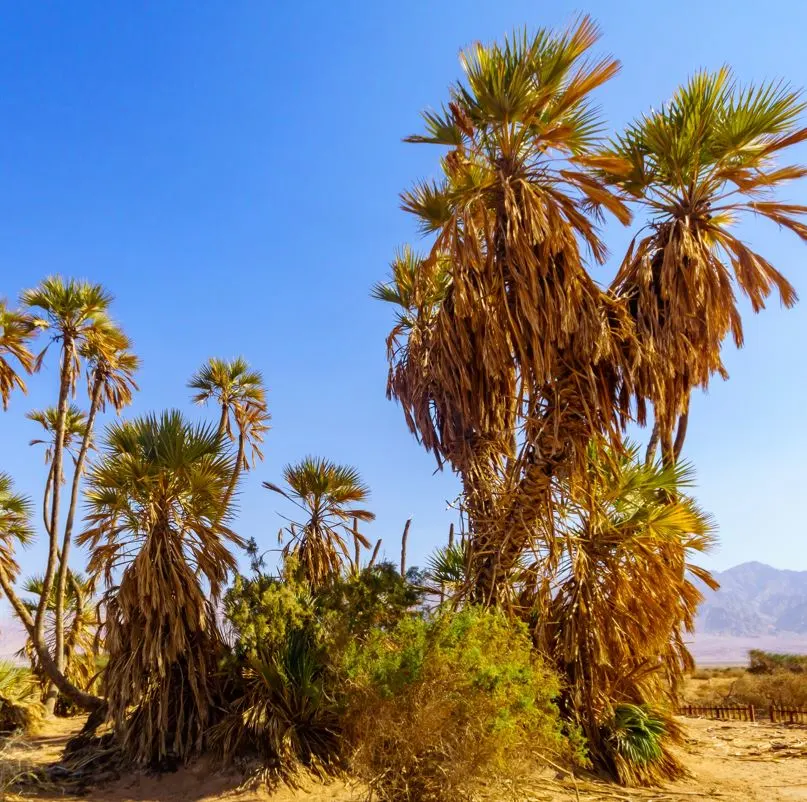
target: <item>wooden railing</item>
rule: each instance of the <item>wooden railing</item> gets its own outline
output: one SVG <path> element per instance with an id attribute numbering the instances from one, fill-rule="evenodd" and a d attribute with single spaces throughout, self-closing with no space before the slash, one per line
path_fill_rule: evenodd
<path id="1" fill-rule="evenodd" d="M 759 718 L 767 718 L 772 723 L 807 724 L 807 707 L 795 706 L 770 705 L 766 708 L 757 708 L 753 705 L 684 705 L 677 710 L 679 715 L 691 717 L 711 718 L 712 719 L 756 722 Z"/>

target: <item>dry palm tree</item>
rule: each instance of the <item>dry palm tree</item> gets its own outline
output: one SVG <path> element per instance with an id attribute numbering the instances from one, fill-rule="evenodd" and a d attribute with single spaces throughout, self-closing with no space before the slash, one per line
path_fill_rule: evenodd
<path id="1" fill-rule="evenodd" d="M 229 546 L 243 547 L 243 541 L 227 526 L 230 517 L 225 501 L 235 459 L 223 451 L 221 439 L 214 428 L 187 423 L 179 412 L 175 411 L 110 425 L 101 457 L 88 473 L 88 528 L 76 542 L 91 546 L 90 575 L 104 575 L 107 585 L 104 637 L 109 659 L 105 681 L 109 714 L 127 754 L 141 764 L 156 764 L 172 756 L 185 760 L 202 749 L 208 728 L 219 703 L 216 671 L 222 648 L 211 597 L 217 598 L 228 575 L 237 566 Z"/>
<path id="2" fill-rule="evenodd" d="M 635 121 L 602 153 L 600 176 L 627 194 L 646 216 L 647 221 L 630 246 L 613 285 L 613 292 L 628 301 L 643 355 L 635 377 L 638 402 L 652 401 L 658 428 L 647 457 L 652 460 L 657 437 L 661 441 L 663 458 L 669 462 L 677 458 L 684 443 L 691 390 L 698 386 L 706 388 L 714 372 L 726 378 L 720 350 L 729 332 L 739 348 L 744 341 L 735 288 L 748 297 L 755 312 L 763 308 L 769 295 L 775 289 L 786 307 L 796 302 L 796 292 L 781 273 L 732 233 L 732 225 L 745 215 L 760 215 L 807 240 L 807 226 L 800 220 L 807 212 L 807 206 L 783 202 L 775 194 L 785 182 L 806 176 L 807 168 L 800 165 L 776 165 L 776 157 L 793 145 L 807 139 L 807 128 L 798 127 L 805 104 L 800 94 L 781 82 L 741 87 L 726 67 L 714 73 L 699 72 L 659 109 Z"/>
<path id="3" fill-rule="evenodd" d="M 306 457 L 300 463 L 285 466 L 283 474 L 288 491 L 265 481 L 263 486 L 284 496 L 306 513 L 306 521 L 292 522 L 285 532 L 290 538 L 284 549 L 284 557 L 294 555 L 305 578 L 313 588 L 323 587 L 339 576 L 344 563 L 352 559 L 346 536 L 356 540 L 367 549 L 370 544 L 351 524 L 352 520 L 371 521 L 376 516 L 368 510 L 352 506 L 365 503 L 370 493 L 353 467 L 339 465 L 322 458 Z"/>
<path id="4" fill-rule="evenodd" d="M 93 338 L 99 329 L 108 325 L 106 313 L 113 297 L 100 285 L 71 279 L 65 280 L 59 276 L 52 276 L 43 280 L 37 287 L 23 292 L 21 299 L 24 306 L 41 316 L 35 322 L 50 333 L 51 341 L 60 343 L 59 388 L 52 467 L 53 477 L 62 477 L 66 419 L 69 408 L 69 397 L 74 392 L 81 365 L 82 348 Z M 58 538 L 61 495 L 61 481 L 53 481 L 52 486 L 48 555 L 43 582 L 42 602 L 34 618 L 34 645 L 39 650 L 46 649 L 44 628 L 47 602 L 54 583 L 61 555 Z M 62 669 L 62 652 L 58 651 L 54 664 L 57 673 Z M 52 712 L 56 699 L 52 694 L 47 701 L 47 709 Z M 37 358 L 36 367 L 40 367 L 47 351 L 48 345 Z M 44 668 L 48 671 L 51 663 L 40 654 Z M 56 677 L 50 677 L 56 683 Z"/>
<path id="5" fill-rule="evenodd" d="M 424 114 L 428 133 L 408 139 L 450 148 L 441 161 L 442 175 L 438 182 L 422 182 L 403 196 L 403 208 L 417 216 L 424 232 L 434 237 L 430 252 L 415 264 L 412 277 L 394 271 L 390 296 L 397 290 L 417 324 L 393 329 L 389 393 L 402 404 L 410 428 L 441 463 L 445 460 L 462 476 L 472 531 L 479 600 L 495 601 L 498 590 L 533 536 L 537 519 L 548 512 L 552 476 L 583 470 L 589 441 L 615 434 L 628 410 L 631 343 L 630 321 L 623 303 L 601 291 L 586 270 L 581 249 L 586 246 L 596 263 L 606 257 L 594 223 L 604 209 L 628 223 L 628 209 L 587 170 L 601 161 L 589 154 L 597 139 L 600 124 L 588 96 L 619 70 L 615 60 L 587 58 L 600 33 L 587 17 L 561 33 L 516 34 L 502 45 L 476 45 L 461 54 L 465 80 L 453 86 L 448 108 Z"/>
<path id="6" fill-rule="evenodd" d="M 30 372 L 33 365 L 33 356 L 28 348 L 28 344 L 34 334 L 35 328 L 33 321 L 29 316 L 9 309 L 5 300 L 0 298 L 0 399 L 2 399 L 3 409 L 7 409 L 11 393 L 16 387 L 25 393 L 25 383 L 9 361 L 9 356 L 17 361 L 25 372 Z"/>
<path id="7" fill-rule="evenodd" d="M 638 449 L 628 444 L 620 454 L 606 455 L 592 447 L 587 474 L 563 488 L 557 516 L 547 526 L 546 541 L 556 545 L 538 551 L 533 586 L 524 588 L 523 603 L 532 604 L 536 614 L 535 636 L 538 647 L 553 660 L 566 681 L 565 712 L 582 726 L 593 758 L 614 772 L 620 781 L 646 783 L 677 776 L 681 769 L 667 747 L 678 735 L 672 717 L 683 672 L 694 667 L 682 637 L 693 630 L 696 607 L 702 596 L 697 583 L 716 588 L 709 574 L 687 561 L 712 545 L 712 521 L 684 493 L 693 480 L 687 465 L 648 465 L 638 459 Z M 662 723 L 646 759 L 631 760 L 624 730 L 629 719 L 639 723 L 643 719 Z"/>
<path id="8" fill-rule="evenodd" d="M 226 500 L 231 501 L 241 470 L 247 470 L 258 460 L 264 459 L 260 447 L 271 416 L 267 408 L 265 387 L 261 373 L 251 368 L 245 359 L 239 357 L 233 360 L 210 358 L 197 373 L 193 375 L 188 383 L 188 388 L 197 391 L 192 400 L 198 404 L 207 404 L 210 400 L 219 405 L 221 411 L 218 428 L 219 437 L 236 440 L 231 423 L 234 418 L 238 431 L 238 453 Z M 251 459 L 246 455 L 248 445 L 251 450 Z"/>

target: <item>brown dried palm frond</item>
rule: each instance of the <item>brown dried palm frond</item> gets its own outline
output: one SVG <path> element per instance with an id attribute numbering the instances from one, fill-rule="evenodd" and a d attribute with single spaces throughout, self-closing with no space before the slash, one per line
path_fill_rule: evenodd
<path id="1" fill-rule="evenodd" d="M 744 214 L 762 216 L 807 240 L 806 206 L 782 202 L 773 195 L 785 182 L 807 176 L 807 167 L 799 165 L 777 166 L 775 158 L 789 147 L 807 139 L 807 128 L 799 128 L 799 119 L 806 106 L 802 94 L 779 82 L 742 88 L 726 67 L 715 73 L 697 73 L 662 108 L 639 119 L 603 151 L 598 164 L 600 176 L 625 193 L 648 217 L 647 225 L 632 242 L 612 286 L 614 294 L 627 300 L 643 355 L 634 377 L 637 397 L 652 401 L 661 432 L 663 454 L 669 461 L 673 456 L 672 431 L 678 417 L 686 413 L 692 388 L 707 387 L 713 373 L 727 377 L 721 357 L 722 343 L 730 333 L 739 348 L 744 341 L 736 290 L 748 297 L 755 312 L 761 310 L 774 289 L 786 307 L 796 302 L 796 291 L 777 269 L 733 234 L 730 227 Z"/>
<path id="2" fill-rule="evenodd" d="M 628 223 L 630 216 L 623 203 L 588 172 L 587 154 L 596 140 L 600 124 L 587 96 L 617 72 L 617 61 L 585 57 L 600 34 L 590 19 L 584 17 L 564 33 L 516 34 L 502 45 L 477 45 L 462 54 L 465 82 L 454 85 L 447 109 L 424 114 L 428 132 L 409 141 L 434 143 L 452 149 L 442 160 L 442 180 L 418 185 L 403 196 L 404 209 L 415 214 L 435 240 L 428 255 L 418 263 L 406 298 L 412 301 L 414 325 L 391 336 L 389 394 L 402 404 L 408 424 L 426 448 L 462 474 L 475 541 L 482 552 L 492 552 L 477 564 L 482 595 L 491 597 L 527 543 L 535 514 L 549 503 L 548 482 L 556 471 L 579 472 L 590 440 L 616 433 L 628 414 L 632 352 L 630 321 L 624 303 L 603 293 L 586 270 L 582 249 L 587 248 L 596 263 L 607 255 L 595 226 L 604 209 Z M 393 270 L 393 284 L 403 290 L 401 276 Z"/>
<path id="3" fill-rule="evenodd" d="M 236 566 L 228 545 L 244 546 L 242 539 L 227 527 L 229 516 L 225 499 L 233 470 L 233 457 L 222 452 L 223 442 L 214 428 L 188 424 L 177 411 L 147 417 L 109 427 L 102 457 L 89 473 L 89 528 L 78 540 L 92 547 L 89 571 L 107 578 L 105 637 L 109 658 L 105 679 L 109 714 L 128 757 L 142 764 L 159 765 L 170 759 L 186 760 L 200 751 L 219 704 L 216 670 L 223 648 L 210 598 L 218 598 L 229 572 Z"/>
<path id="4" fill-rule="evenodd" d="M 605 733 L 619 705 L 645 706 L 666 720 L 675 707 L 677 689 L 685 671 L 693 665 L 683 637 L 693 630 L 695 613 L 702 596 L 698 582 L 715 589 L 716 585 L 707 572 L 689 563 L 690 557 L 706 551 L 713 542 L 711 520 L 683 493 L 692 481 L 691 471 L 684 465 L 663 467 L 638 461 L 637 447 L 627 445 L 624 453 L 606 459 L 592 447 L 587 475 L 564 487 L 546 542 L 554 542 L 552 550 L 539 546 L 532 587 L 523 588 L 522 603 L 532 602 L 536 613 L 535 634 L 538 647 L 552 658 L 558 670 L 566 677 L 565 704 L 569 715 L 579 722 L 587 737 L 592 755 L 606 766 L 615 767 Z M 676 775 L 675 763 L 665 746 L 663 759 L 618 775 L 622 781 L 651 782 Z M 677 731 L 669 724 L 667 745 Z"/>
<path id="5" fill-rule="evenodd" d="M 346 537 L 369 549 L 369 541 L 350 524 L 353 520 L 372 521 L 376 516 L 366 509 L 354 506 L 366 502 L 370 490 L 364 485 L 358 472 L 354 468 L 337 464 L 322 458 L 306 457 L 298 463 L 286 466 L 283 472 L 288 491 L 265 481 L 262 486 L 286 497 L 306 514 L 306 520 L 294 522 L 280 532 L 281 539 L 289 538 L 282 552 L 285 558 L 293 556 L 303 576 L 314 589 L 330 584 L 340 576 L 344 564 L 353 558 Z"/>

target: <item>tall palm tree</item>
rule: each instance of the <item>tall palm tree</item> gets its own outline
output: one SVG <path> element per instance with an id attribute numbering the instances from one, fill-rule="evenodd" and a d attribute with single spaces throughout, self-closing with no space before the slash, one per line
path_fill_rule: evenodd
<path id="1" fill-rule="evenodd" d="M 624 304 L 602 292 L 586 271 L 581 245 L 600 263 L 606 256 L 595 225 L 598 213 L 607 209 L 623 222 L 630 220 L 626 207 L 588 170 L 600 162 L 592 153 L 601 127 L 589 95 L 618 71 L 617 61 L 587 58 L 600 33 L 586 16 L 563 32 L 516 33 L 501 45 L 475 45 L 460 56 L 466 79 L 452 86 L 448 107 L 424 114 L 427 133 L 408 140 L 448 147 L 438 182 L 421 182 L 403 196 L 403 208 L 415 215 L 433 243 L 427 255 L 415 266 L 408 295 L 416 306 L 408 315 L 423 324 L 405 328 L 406 342 L 391 353 L 389 393 L 402 404 L 409 426 L 426 448 L 461 474 L 473 536 L 480 600 L 492 601 L 532 536 L 535 522 L 550 502 L 553 475 L 584 470 L 589 441 L 617 432 L 627 411 L 626 361 L 630 359 L 630 323 Z M 403 290 L 401 274 L 394 274 L 391 289 Z"/>
<path id="2" fill-rule="evenodd" d="M 99 328 L 107 325 L 107 312 L 113 297 L 100 285 L 72 279 L 66 280 L 59 276 L 52 276 L 45 279 L 35 288 L 23 292 L 21 298 L 23 306 L 40 316 L 36 323 L 50 332 L 51 340 L 60 344 L 59 388 L 52 467 L 53 477 L 61 477 L 66 424 L 70 395 L 74 392 L 81 365 L 81 348 L 92 338 Z M 61 481 L 54 481 L 50 516 L 48 557 L 44 576 L 42 602 L 36 613 L 34 642 L 37 649 L 46 649 L 44 630 L 47 600 L 56 577 L 60 554 L 58 537 L 61 495 Z M 40 353 L 35 366 L 40 367 L 49 346 Z M 52 695 L 46 704 L 51 712 L 56 698 Z M 55 666 L 60 670 L 61 652 L 57 652 Z"/>
<path id="3" fill-rule="evenodd" d="M 228 527 L 230 516 L 225 499 L 233 468 L 234 457 L 224 452 L 215 428 L 187 423 L 177 410 L 110 425 L 101 458 L 88 472 L 88 528 L 76 541 L 91 548 L 90 575 L 103 575 L 107 583 L 105 641 L 109 656 L 106 678 L 108 712 L 131 759 L 152 765 L 173 754 L 184 760 L 202 749 L 211 718 L 219 703 L 216 680 L 217 662 L 223 652 L 211 598 L 218 597 L 230 571 L 237 567 L 229 546 L 244 547 L 242 539 Z"/>
<path id="4" fill-rule="evenodd" d="M 25 414 L 27 418 L 41 425 L 46 434 L 46 438 L 33 438 L 28 445 L 45 445 L 45 463 L 50 466 L 47 477 L 43 499 L 43 520 L 46 532 L 50 533 L 51 517 L 51 509 L 50 502 L 54 477 L 52 462 L 55 440 L 55 434 L 58 417 L 58 411 L 56 407 L 50 407 L 43 410 L 32 410 Z M 74 465 L 77 457 L 75 447 L 81 444 L 88 433 L 87 416 L 78 406 L 70 403 L 65 417 L 63 449 L 72 457 Z M 64 471 L 59 481 L 65 482 Z"/>
<path id="5" fill-rule="evenodd" d="M 241 470 L 249 470 L 250 465 L 264 458 L 260 447 L 271 417 L 268 411 L 263 377 L 259 371 L 252 369 L 242 356 L 232 360 L 210 358 L 188 382 L 188 387 L 196 392 L 192 400 L 198 404 L 206 404 L 211 401 L 219 405 L 220 411 L 218 431 L 220 437 L 228 437 L 231 441 L 236 439 L 232 424 L 234 419 L 238 432 L 238 453 L 226 500 L 231 501 Z M 251 459 L 246 455 L 247 447 L 251 448 Z"/>
<path id="6" fill-rule="evenodd" d="M 139 359 L 131 350 L 132 344 L 129 338 L 114 324 L 109 321 L 100 322 L 88 331 L 80 347 L 80 356 L 85 360 L 90 403 L 86 421 L 86 429 L 75 462 L 70 499 L 63 536 L 58 570 L 55 587 L 55 655 L 67 655 L 64 630 L 66 593 L 69 574 L 69 556 L 75 518 L 79 497 L 79 489 L 92 439 L 96 417 L 99 411 L 104 411 L 108 402 L 118 414 L 132 401 L 132 392 L 138 388 L 133 377 L 139 366 Z M 73 581 L 73 593 L 77 593 L 78 589 Z M 57 661 L 57 665 L 64 668 L 61 662 Z"/>
<path id="7" fill-rule="evenodd" d="M 323 458 L 307 457 L 298 463 L 285 466 L 283 473 L 288 491 L 268 482 L 263 483 L 264 487 L 282 495 L 291 501 L 306 514 L 305 520 L 292 523 L 286 530 L 289 540 L 284 549 L 284 556 L 294 555 L 306 580 L 315 588 L 327 585 L 340 575 L 344 562 L 352 559 L 345 536 L 348 532 L 366 548 L 371 544 L 349 524 L 352 520 L 371 521 L 376 517 L 373 513 L 363 508 L 352 506 L 363 504 L 369 496 L 369 491 L 354 468 L 336 464 Z"/>
<path id="8" fill-rule="evenodd" d="M 30 372 L 33 366 L 33 356 L 27 345 L 35 333 L 35 327 L 31 318 L 27 315 L 9 309 L 5 299 L 0 299 L 0 399 L 2 399 L 3 409 L 7 409 L 11 393 L 15 387 L 25 392 L 26 387 L 24 382 L 9 360 L 9 357 L 17 361 L 25 372 Z"/>
<path id="9" fill-rule="evenodd" d="M 770 292 L 777 291 L 785 307 L 795 304 L 796 292 L 784 276 L 732 232 L 733 225 L 743 216 L 758 215 L 786 228 L 807 241 L 806 206 L 784 202 L 775 195 L 785 182 L 807 176 L 807 168 L 800 165 L 777 165 L 776 156 L 807 138 L 807 128 L 800 127 L 800 118 L 806 106 L 801 93 L 780 82 L 742 87 L 726 67 L 716 72 L 698 72 L 657 111 L 650 112 L 633 123 L 602 152 L 600 175 L 634 202 L 647 220 L 628 250 L 611 289 L 628 302 L 643 355 L 637 367 L 635 391 L 640 402 L 652 401 L 664 460 L 676 460 L 684 443 L 692 388 L 707 387 L 712 374 L 727 376 L 721 357 L 722 343 L 730 333 L 739 348 L 743 343 L 743 328 L 735 288 L 749 299 L 755 312 L 763 309 Z"/>
<path id="10" fill-rule="evenodd" d="M 678 736 L 672 717 L 683 672 L 694 667 L 683 638 L 693 630 L 697 605 L 702 596 L 697 583 L 718 587 L 707 572 L 689 563 L 690 558 L 707 550 L 713 542 L 713 523 L 685 493 L 693 481 L 692 471 L 683 463 L 665 466 L 640 462 L 637 447 L 627 444 L 622 452 L 604 455 L 592 447 L 587 475 L 562 488 L 561 514 L 543 524 L 549 529 L 544 539 L 557 545 L 540 551 L 532 569 L 535 582 L 523 589 L 522 605 L 535 613 L 535 637 L 539 648 L 552 658 L 566 680 L 565 703 L 567 713 L 580 724 L 586 736 L 592 756 L 625 782 L 652 782 L 678 775 L 680 768 L 667 747 Z M 607 735 L 626 714 L 625 705 L 647 712 L 652 720 L 661 722 L 660 741 L 654 759 L 639 763 L 626 758 Z"/>
<path id="11" fill-rule="evenodd" d="M 67 633 L 64 639 L 64 671 L 68 680 L 79 687 L 88 690 L 97 672 L 96 664 L 100 643 L 98 636 L 98 618 L 93 602 L 95 589 L 93 580 L 69 571 L 64 607 L 64 626 Z M 40 603 L 43 584 L 42 577 L 30 577 L 24 582 L 23 589 L 31 598 L 23 601 L 30 613 L 34 615 Z M 43 685 L 49 682 L 42 669 L 34 643 L 29 636 L 17 656 L 27 658 L 31 663 L 32 669 Z M 52 652 L 56 653 L 56 627 L 55 623 L 56 605 L 56 591 L 55 586 L 47 603 L 48 619 L 46 626 L 48 644 Z"/>

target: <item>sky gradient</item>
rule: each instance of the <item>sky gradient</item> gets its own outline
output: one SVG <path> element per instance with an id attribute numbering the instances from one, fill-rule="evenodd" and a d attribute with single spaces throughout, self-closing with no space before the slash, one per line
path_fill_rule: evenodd
<path id="1" fill-rule="evenodd" d="M 114 314 L 132 337 L 143 360 L 136 402 L 127 415 L 176 406 L 196 416 L 184 384 L 206 357 L 244 355 L 266 378 L 274 427 L 266 439 L 266 461 L 244 481 L 237 531 L 274 548 L 283 500 L 259 487 L 262 480 L 279 481 L 283 464 L 311 453 L 355 465 L 373 490 L 370 506 L 379 516 L 367 535 L 383 538 L 389 556 L 396 557 L 404 519 L 413 517 L 409 558 L 417 564 L 445 537 L 451 516 L 445 506 L 459 486 L 412 440 L 399 408 L 385 399 L 385 337 L 392 323 L 391 310 L 368 298 L 371 285 L 385 276 L 394 248 L 417 237 L 413 223 L 398 207 L 397 193 L 436 168 L 438 150 L 400 141 L 419 129 L 419 111 L 444 101 L 449 83 L 459 76 L 458 49 L 476 40 L 492 40 L 515 28 L 565 25 L 581 7 L 577 4 L 480 0 L 392 3 L 246 2 L 242 1 L 114 3 L 68 1 L 47 3 L 6 2 L 0 11 L 0 295 L 13 299 L 50 272 L 100 281 L 116 295 Z M 746 317 L 746 347 L 739 353 L 729 344 L 724 358 L 732 379 L 695 396 L 685 454 L 697 466 L 699 500 L 718 520 L 722 545 L 705 563 L 716 569 L 755 559 L 783 568 L 806 569 L 804 493 L 807 307 L 783 311 L 776 300 L 765 313 Z M 590 2 L 586 8 L 604 27 L 600 49 L 622 60 L 622 73 L 597 94 L 612 131 L 662 101 L 696 69 L 732 65 L 743 81 L 784 77 L 799 87 L 807 85 L 803 38 L 807 7 L 795 2 L 752 3 L 744 2 Z M 24 491 L 39 496 L 45 477 L 43 454 L 27 445 L 38 434 L 23 412 L 55 401 L 56 375 L 53 358 L 0 418 L 0 470 L 10 472 Z M 771 224 L 743 223 L 742 236 L 783 271 L 804 296 L 806 247 Z M 594 276 L 607 282 L 632 233 L 610 225 L 606 236 L 614 258 Z M 44 552 L 40 545 L 20 556 L 25 574 L 42 570 Z M 807 204 L 807 184 L 787 188 L 787 200 Z M 804 147 L 793 158 L 807 159 Z"/>

